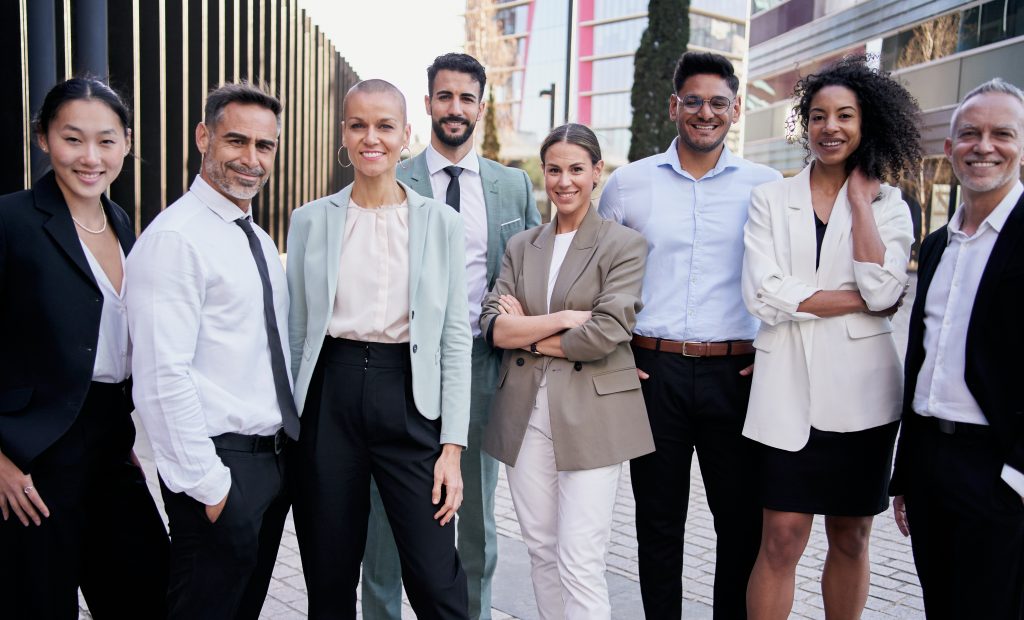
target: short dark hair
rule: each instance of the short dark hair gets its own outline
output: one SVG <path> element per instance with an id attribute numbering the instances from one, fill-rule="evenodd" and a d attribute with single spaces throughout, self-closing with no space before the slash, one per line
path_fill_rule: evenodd
<path id="1" fill-rule="evenodd" d="M 861 109 L 861 142 L 845 163 L 848 172 L 859 166 L 864 174 L 871 178 L 898 183 L 903 174 L 916 168 L 922 157 L 921 138 L 918 126 L 919 104 L 907 89 L 887 74 L 868 66 L 868 55 L 860 54 L 845 57 L 828 66 L 818 73 L 808 75 L 800 79 L 794 89 L 793 97 L 797 102 L 792 111 L 802 130 L 801 142 L 809 156 L 808 125 L 812 100 L 819 91 L 828 86 L 842 86 L 853 92 Z"/>
<path id="2" fill-rule="evenodd" d="M 574 123 L 569 123 L 552 129 L 542 144 L 540 150 L 540 158 L 542 165 L 545 160 L 546 153 L 551 146 L 560 143 L 569 143 L 583 148 L 589 156 L 592 164 L 596 164 L 603 159 L 598 139 L 592 130 L 585 125 Z"/>
<path id="3" fill-rule="evenodd" d="M 46 95 L 42 105 L 34 117 L 32 123 L 32 129 L 38 135 L 45 135 L 48 131 L 49 125 L 56 117 L 61 107 L 67 103 L 78 100 L 92 100 L 99 101 L 105 104 L 115 113 L 126 133 L 130 128 L 130 111 L 121 96 L 108 85 L 102 81 L 92 76 L 81 76 L 72 78 L 59 83 L 50 89 Z"/>
<path id="4" fill-rule="evenodd" d="M 256 85 L 246 80 L 242 80 L 236 83 L 226 83 L 210 91 L 206 98 L 204 117 L 204 123 L 211 128 L 220 121 L 227 106 L 232 103 L 256 105 L 270 110 L 275 116 L 280 130 L 281 120 L 282 104 L 277 98 L 267 92 L 264 87 Z"/>
<path id="5" fill-rule="evenodd" d="M 480 84 L 480 97 L 482 98 L 486 81 L 486 74 L 483 66 L 472 56 L 462 53 L 447 53 L 435 58 L 432 64 L 427 68 L 428 84 L 428 93 L 432 98 L 435 77 L 440 70 L 448 70 L 467 74 Z"/>
<path id="6" fill-rule="evenodd" d="M 739 91 L 739 80 L 735 73 L 732 63 L 722 55 L 709 52 L 685 52 L 680 57 L 676 66 L 673 78 L 674 88 L 676 93 L 680 92 L 686 80 L 692 76 L 702 74 L 710 74 L 718 76 L 725 80 L 728 86 L 734 95 Z"/>

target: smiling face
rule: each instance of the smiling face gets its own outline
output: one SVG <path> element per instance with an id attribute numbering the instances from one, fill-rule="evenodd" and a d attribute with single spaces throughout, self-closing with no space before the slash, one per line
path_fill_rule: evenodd
<path id="1" fill-rule="evenodd" d="M 459 147 L 471 138 L 476 124 L 481 117 L 485 106 L 481 99 L 481 87 L 479 82 L 470 74 L 457 71 L 441 69 L 436 73 L 433 83 L 433 92 L 425 98 L 426 111 L 431 117 L 434 136 L 444 145 L 451 147 Z"/>
<path id="2" fill-rule="evenodd" d="M 836 85 L 822 87 L 811 99 L 807 120 L 808 146 L 815 159 L 823 166 L 844 166 L 847 159 L 854 153 L 861 143 L 861 109 L 855 93 L 847 87 Z"/>
<path id="3" fill-rule="evenodd" d="M 38 136 L 40 148 L 47 152 L 58 184 L 68 204 L 98 204 L 101 196 L 120 173 L 124 159 L 130 149 L 130 130 L 126 129 L 112 109 L 103 102 L 93 99 L 77 99 L 62 105 L 48 127 L 46 134 Z"/>
<path id="4" fill-rule="evenodd" d="M 686 79 L 679 91 L 669 98 L 669 118 L 676 123 L 681 145 L 689 150 L 700 153 L 713 152 L 721 146 L 732 124 L 739 117 L 740 97 L 733 93 L 725 79 L 715 74 L 695 74 Z M 692 96 L 710 100 L 715 97 L 724 97 L 732 102 L 723 112 L 715 112 L 708 101 L 703 102 L 696 112 L 687 111 L 680 101 Z"/>
<path id="5" fill-rule="evenodd" d="M 545 188 L 548 196 L 557 210 L 559 221 L 567 223 L 574 222 L 578 224 L 590 203 L 591 195 L 600 177 L 603 166 L 603 161 L 592 163 L 589 153 L 581 146 L 566 142 L 558 142 L 550 146 L 544 154 L 544 168 Z"/>
<path id="6" fill-rule="evenodd" d="M 270 109 L 254 104 L 228 103 L 214 125 L 199 124 L 196 131 L 197 148 L 203 153 L 201 177 L 215 189 L 243 210 L 247 209 L 251 200 L 259 191 L 268 179 L 272 171 L 278 143 L 277 118 Z"/>
<path id="7" fill-rule="evenodd" d="M 394 174 L 402 149 L 408 145 L 411 128 L 406 124 L 401 103 L 395 94 L 388 92 L 370 92 L 358 91 L 350 94 L 345 101 L 345 119 L 343 123 L 343 141 L 357 175 L 372 177 L 387 173 Z"/>
<path id="8" fill-rule="evenodd" d="M 951 136 L 945 140 L 945 153 L 952 165 L 954 173 L 966 191 L 975 193 L 1000 192 L 1005 195 L 1019 178 L 1024 147 L 1024 106 L 1012 95 L 989 91 L 972 97 L 958 109 L 953 120 Z"/>

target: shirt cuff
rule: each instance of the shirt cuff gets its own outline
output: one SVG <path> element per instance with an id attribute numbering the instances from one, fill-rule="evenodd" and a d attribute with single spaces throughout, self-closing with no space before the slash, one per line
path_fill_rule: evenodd
<path id="1" fill-rule="evenodd" d="M 230 469 L 222 463 L 218 462 L 216 466 L 202 478 L 196 486 L 186 491 L 187 495 L 206 505 L 216 505 L 227 496 L 232 483 Z"/>
<path id="2" fill-rule="evenodd" d="M 1000 477 L 1024 499 L 1024 473 L 1015 469 L 1008 465 L 1004 465 Z"/>

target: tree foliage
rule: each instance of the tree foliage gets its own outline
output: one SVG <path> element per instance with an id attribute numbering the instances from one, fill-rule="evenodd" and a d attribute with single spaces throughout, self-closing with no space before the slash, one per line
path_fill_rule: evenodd
<path id="1" fill-rule="evenodd" d="M 648 6 L 648 24 L 634 58 L 634 80 L 631 96 L 633 114 L 631 124 L 631 141 L 628 157 L 630 162 L 664 151 L 677 133 L 676 125 L 668 118 L 668 100 L 673 91 L 672 80 L 674 69 L 680 56 L 686 51 L 689 37 L 688 0 L 650 0 Z"/>
<path id="2" fill-rule="evenodd" d="M 484 138 L 482 144 L 482 155 L 487 158 L 498 162 L 501 147 L 499 139 L 496 117 L 496 111 L 494 93 L 493 88 L 490 88 L 487 104 L 484 117 Z"/>

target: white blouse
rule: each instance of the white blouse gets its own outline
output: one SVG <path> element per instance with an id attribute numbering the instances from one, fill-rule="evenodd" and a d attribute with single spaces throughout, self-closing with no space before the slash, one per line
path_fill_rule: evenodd
<path id="1" fill-rule="evenodd" d="M 338 273 L 337 291 L 328 328 L 329 336 L 369 342 L 390 343 L 409 343 L 409 314 L 410 310 L 408 204 L 390 205 L 377 208 L 363 208 L 350 200 L 347 214 Z"/>
<path id="2" fill-rule="evenodd" d="M 93 255 L 86 244 L 80 240 L 81 245 L 95 279 L 102 293 L 103 299 L 98 339 L 92 381 L 106 383 L 118 383 L 127 379 L 130 374 L 131 362 L 131 343 L 129 335 L 125 301 L 125 285 L 123 277 L 120 294 L 113 286 L 99 262 Z M 123 251 L 118 243 L 119 254 L 123 274 L 125 258 Z"/>

